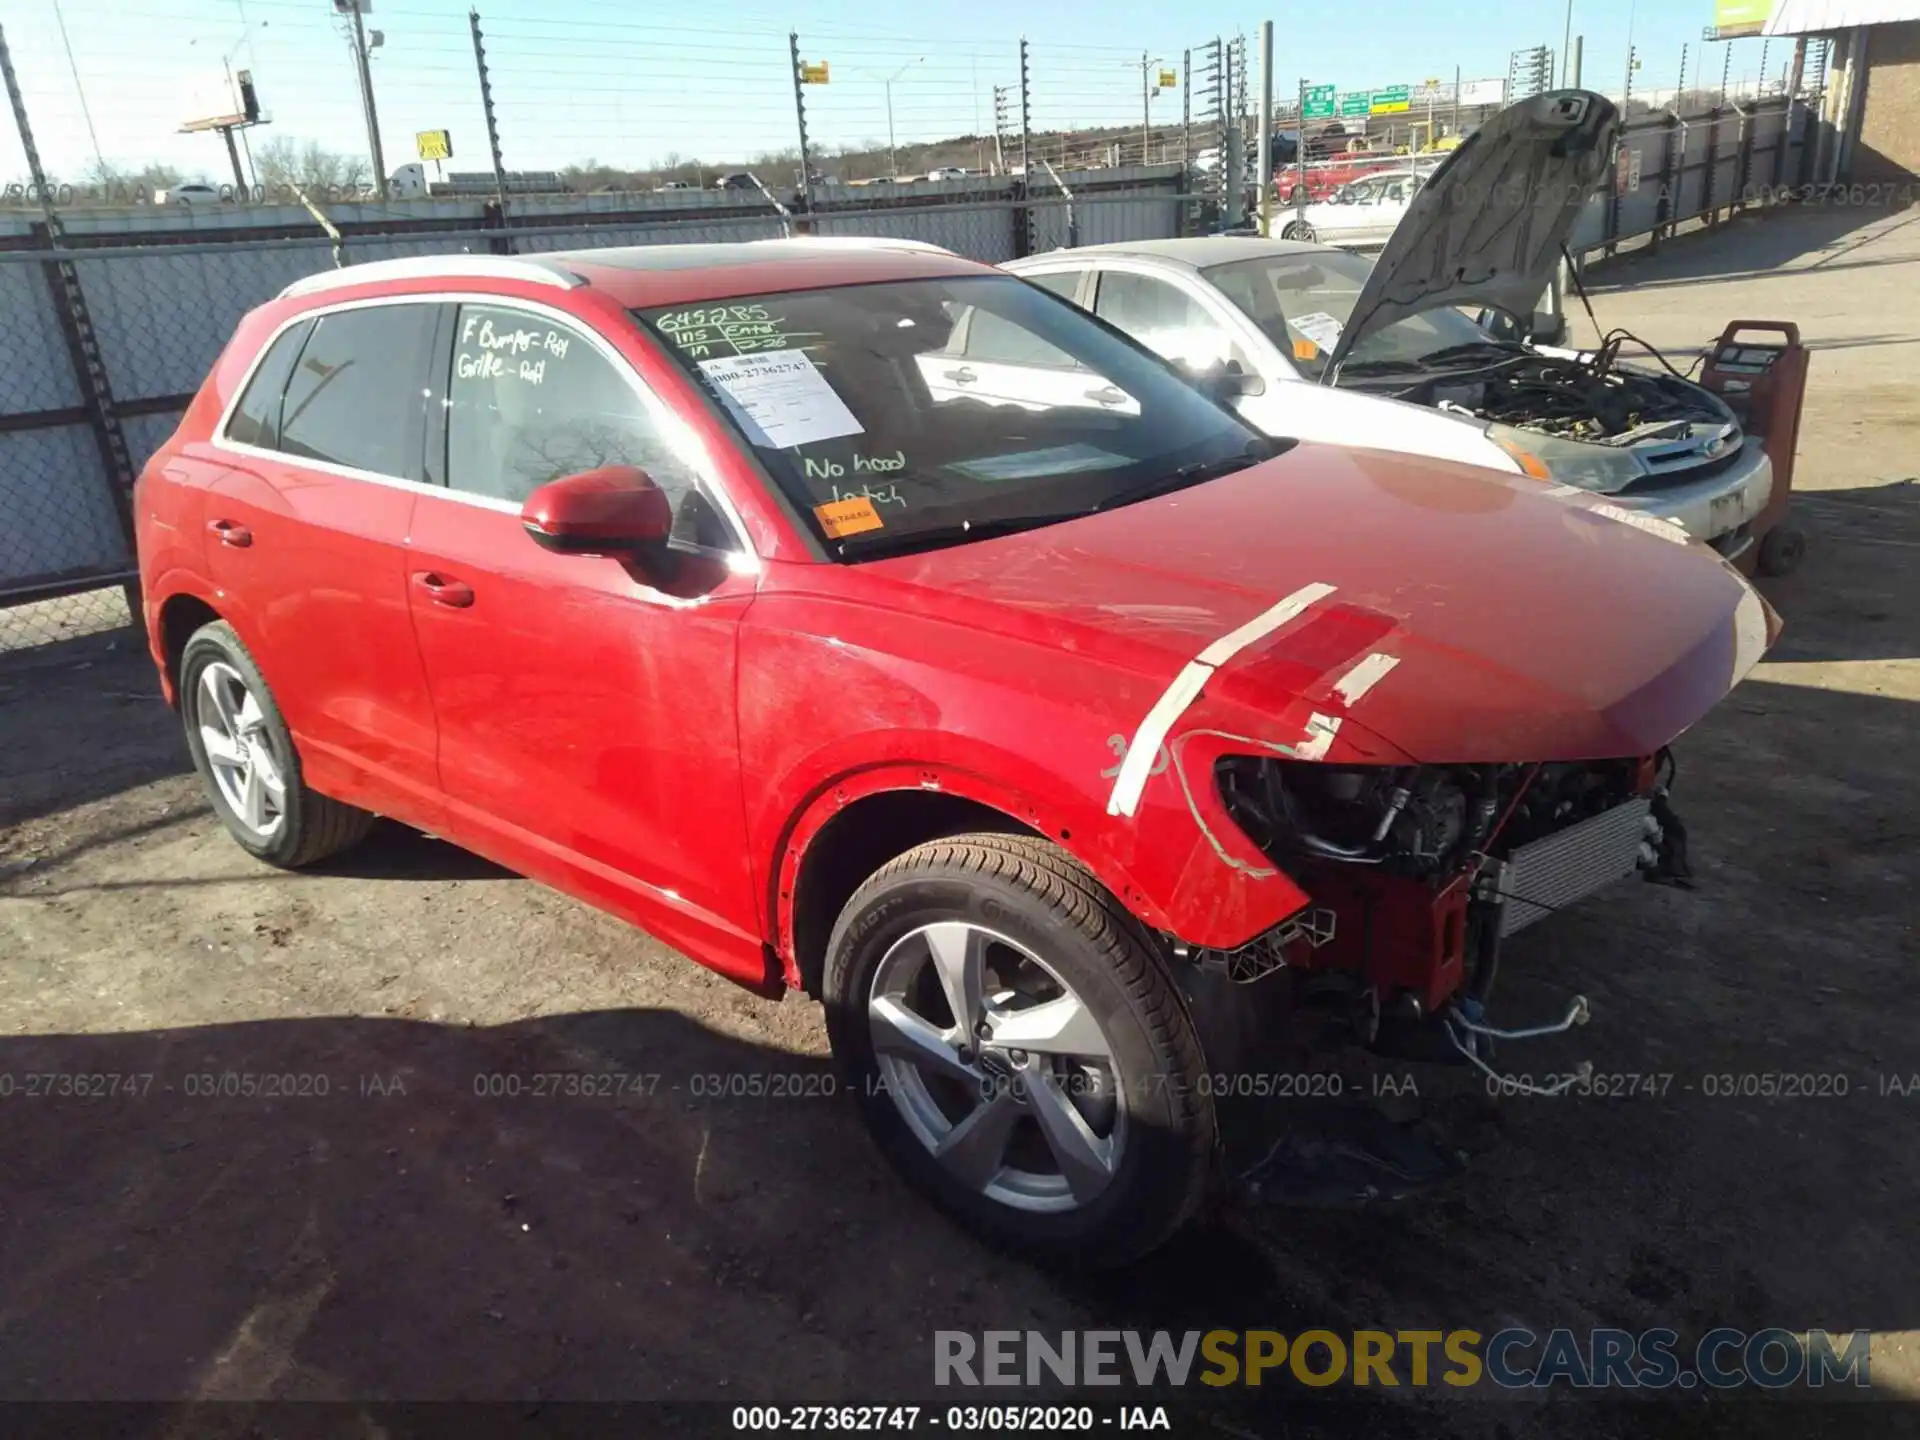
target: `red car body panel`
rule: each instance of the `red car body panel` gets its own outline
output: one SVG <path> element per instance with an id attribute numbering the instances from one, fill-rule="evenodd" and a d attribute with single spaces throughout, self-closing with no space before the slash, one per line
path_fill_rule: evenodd
<path id="1" fill-rule="evenodd" d="M 1377 760 L 1467 764 L 1524 758 L 1593 759 L 1649 754 L 1668 743 L 1723 696 L 1735 677 L 1733 612 L 1748 591 L 1725 567 L 1701 560 L 1671 526 L 1667 537 L 1623 524 L 1593 507 L 1551 495 L 1530 479 L 1387 452 L 1302 444 L 1283 456 L 1215 482 L 1066 524 L 863 567 L 873 577 L 916 585 L 915 608 L 959 610 L 973 630 L 1004 629 L 1141 673 L 1150 700 L 1204 647 L 1308 582 L 1333 585 L 1332 595 L 1221 670 L 1203 699 L 1270 716 L 1371 651 L 1397 658 L 1397 671 L 1364 700 L 1364 726 L 1395 749 Z"/>
<path id="2" fill-rule="evenodd" d="M 698 605 L 680 606 L 644 587 L 615 559 L 552 554 L 529 541 L 518 515 L 423 494 L 412 498 L 411 571 L 470 587 L 471 603 L 444 605 L 419 583 L 411 584 L 414 634 L 430 685 L 449 837 L 602 904 L 735 977 L 757 980 L 766 969 L 741 804 L 741 769 L 734 716 L 738 627 L 754 596 L 751 577 L 728 576 Z"/>
<path id="3" fill-rule="evenodd" d="M 1759 602 L 1727 566 L 1516 477 L 1391 454 L 1302 445 L 1258 467 L 1149 501 L 1001 538 L 851 566 L 827 563 L 716 409 L 632 321 L 627 309 L 823 284 L 994 272 L 943 253 L 822 251 L 816 258 L 641 269 L 569 257 L 578 289 L 500 278 L 392 279 L 273 301 L 247 317 L 172 439 L 147 466 L 136 498 L 147 632 L 168 689 L 166 607 L 188 596 L 230 621 L 262 666 L 317 789 L 424 827 L 619 914 L 747 985 L 799 983 L 793 896 L 808 847 L 843 807 L 882 791 L 937 791 L 971 799 L 1057 840 L 1151 926 L 1196 947 L 1235 948 L 1309 902 L 1229 820 L 1211 777 L 1215 755 L 1302 747 L 1331 762 L 1542 760 L 1651 754 L 1705 713 L 1752 659 L 1736 611 Z M 338 478 L 215 443 L 211 436 L 259 349 L 288 318 L 355 300 L 410 294 L 504 297 L 599 333 L 682 420 L 736 509 L 757 558 L 672 596 L 617 559 L 549 554 L 525 536 L 518 515 L 414 487 Z M 1311 584 L 1332 589 L 1225 661 L 1174 721 L 1132 814 L 1114 812 L 1118 765 L 1145 717 L 1198 654 Z M 1393 672 L 1360 695 L 1344 682 L 1367 656 Z M 206 528 L 224 519 L 250 528 L 253 544 L 232 548 Z"/>

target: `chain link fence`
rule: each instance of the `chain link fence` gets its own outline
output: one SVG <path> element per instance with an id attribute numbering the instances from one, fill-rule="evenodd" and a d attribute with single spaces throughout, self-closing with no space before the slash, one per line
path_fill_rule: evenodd
<path id="1" fill-rule="evenodd" d="M 57 245 L 44 227 L 0 240 L 0 652 L 38 647 L 128 625 L 138 604 L 131 537 L 130 476 L 120 476 L 107 435 L 117 428 L 134 472 L 164 443 L 241 318 L 298 278 L 332 267 L 337 243 L 291 208 L 229 239 L 205 228 L 67 231 Z M 1180 167 L 1065 174 L 1032 195 L 1018 178 L 973 179 L 918 187 L 934 193 L 847 199 L 808 211 L 775 211 L 705 194 L 602 204 L 586 215 L 556 202 L 517 204 L 511 218 L 481 202 L 437 218 L 342 227 L 337 249 L 348 265 L 404 256 L 488 251 L 534 253 L 613 245 L 752 241 L 798 232 L 924 240 L 991 264 L 1065 243 L 1173 236 L 1194 219 L 1196 198 L 1183 193 Z M 77 334 L 90 332 L 101 362 L 93 384 Z"/>
<path id="2" fill-rule="evenodd" d="M 387 167 L 329 150 L 327 177 L 267 165 L 277 141 L 248 124 L 223 132 L 234 178 L 190 204 L 159 204 L 151 175 L 110 167 L 94 136 L 98 170 L 76 185 L 42 163 L 32 140 L 30 114 L 68 140 L 85 121 L 82 81 L 123 91 L 113 122 L 158 135 L 180 122 L 149 78 L 159 56 L 115 58 L 80 27 L 86 63 L 16 75 L 0 32 L 0 63 L 30 179 L 0 186 L 0 652 L 125 626 L 137 606 L 130 506 L 133 476 L 167 437 L 242 315 L 298 278 L 329 267 L 408 255 L 537 252 L 611 245 L 746 241 L 799 232 L 924 240 L 991 264 L 1046 249 L 1231 229 L 1253 209 L 1261 110 L 1247 37 L 1217 35 L 1187 49 L 864 35 L 823 20 L 805 33 L 754 33 L 693 18 L 439 15 L 387 10 L 382 66 L 409 76 L 400 107 L 421 123 L 459 129 L 465 173 L 428 163 Z M 1727 106 L 1736 70 L 1727 48 L 1712 110 L 1636 118 L 1623 144 L 1619 181 L 1591 202 L 1573 240 L 1583 255 L 1777 193 L 1808 179 L 1812 114 L 1798 99 Z M 343 21 L 289 7 L 237 37 L 183 7 L 167 44 L 238 52 L 286 114 L 326 116 L 363 43 Z M 662 56 L 687 57 L 704 75 L 669 108 L 623 77 L 656 75 Z M 1269 125 L 1303 140 L 1305 80 L 1281 87 Z M 1424 132 L 1406 115 L 1383 138 L 1434 141 L 1438 110 L 1428 102 Z M 108 32 L 109 0 L 73 0 Z M 1759 46 L 1754 95 L 1776 68 Z M 706 159 L 672 151 L 698 134 Z M 1455 130 L 1476 112 L 1449 109 Z"/>

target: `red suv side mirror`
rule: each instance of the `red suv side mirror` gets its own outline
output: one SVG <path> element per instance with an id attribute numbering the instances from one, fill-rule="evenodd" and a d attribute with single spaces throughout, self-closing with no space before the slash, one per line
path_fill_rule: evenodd
<path id="1" fill-rule="evenodd" d="M 673 518 L 669 500 L 643 470 L 626 466 L 608 466 L 560 478 L 536 489 L 525 501 L 521 512 L 524 527 L 535 542 L 556 553 L 621 557 L 662 544 L 669 538 Z"/>

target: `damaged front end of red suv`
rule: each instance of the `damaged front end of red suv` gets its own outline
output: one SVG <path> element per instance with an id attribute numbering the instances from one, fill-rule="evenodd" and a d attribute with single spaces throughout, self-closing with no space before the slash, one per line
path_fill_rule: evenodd
<path id="1" fill-rule="evenodd" d="M 1441 766 L 1345 766 L 1238 755 L 1218 759 L 1214 775 L 1228 812 L 1250 839 L 1312 897 L 1310 907 L 1240 951 L 1200 956 L 1246 982 L 1283 967 L 1345 978 L 1362 1036 L 1378 1050 L 1412 1059 L 1468 1058 L 1484 1064 L 1485 1010 L 1497 975 L 1503 941 L 1522 928 L 1635 873 L 1655 882 L 1687 884 L 1686 830 L 1670 805 L 1671 754 L 1615 761 Z M 1575 1000 L 1556 1030 L 1585 1019 L 1585 1003 Z"/>

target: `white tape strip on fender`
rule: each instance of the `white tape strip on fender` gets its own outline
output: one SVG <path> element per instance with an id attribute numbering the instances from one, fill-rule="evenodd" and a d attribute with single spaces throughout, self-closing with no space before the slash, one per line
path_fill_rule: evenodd
<path id="1" fill-rule="evenodd" d="M 1278 747 L 1285 753 L 1298 760 L 1315 761 L 1323 759 L 1328 752 L 1342 725 L 1342 718 L 1314 712 L 1310 715 L 1303 740 L 1296 745 Z"/>
<path id="2" fill-rule="evenodd" d="M 1336 589 L 1333 585 L 1315 582 L 1293 592 L 1256 617 L 1208 645 L 1202 652 L 1182 669 L 1144 717 L 1127 750 L 1107 806 L 1108 815 L 1131 817 L 1136 812 L 1148 775 L 1174 723 L 1195 700 L 1212 674 L 1242 649 L 1269 634 Z"/>
<path id="3" fill-rule="evenodd" d="M 1400 663 L 1399 658 L 1376 652 L 1367 655 L 1348 670 L 1334 685 L 1334 693 L 1339 696 L 1349 710 Z"/>
<path id="4" fill-rule="evenodd" d="M 1764 606 L 1758 594 L 1744 578 L 1736 576 L 1744 591 L 1736 607 L 1733 618 L 1735 653 L 1730 685 L 1739 683 L 1761 659 L 1767 649 L 1767 626 Z"/>

